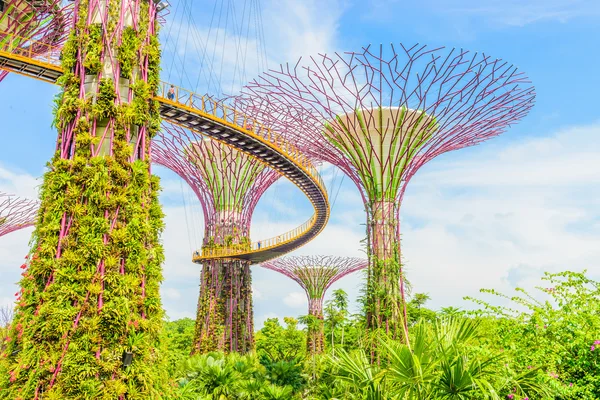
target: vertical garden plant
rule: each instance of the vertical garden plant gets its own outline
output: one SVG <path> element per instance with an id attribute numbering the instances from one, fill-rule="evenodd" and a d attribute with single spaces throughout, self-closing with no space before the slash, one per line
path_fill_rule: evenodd
<path id="1" fill-rule="evenodd" d="M 63 77 L 58 81 L 63 90 L 56 100 L 54 124 L 58 131 L 57 151 L 49 162 L 40 193 L 41 204 L 33 237 L 30 258 L 23 272 L 16 311 L 5 352 L 8 367 L 0 397 L 10 399 L 158 399 L 163 397 L 167 380 L 162 374 L 159 337 L 163 314 L 158 287 L 162 279 L 161 264 L 164 258 L 159 236 L 163 228 L 163 214 L 158 201 L 159 181 L 150 171 L 150 143 L 160 126 L 158 105 L 152 96 L 157 92 L 160 57 L 156 4 L 147 0 L 79 0 L 76 4 L 73 28 L 62 54 Z"/>

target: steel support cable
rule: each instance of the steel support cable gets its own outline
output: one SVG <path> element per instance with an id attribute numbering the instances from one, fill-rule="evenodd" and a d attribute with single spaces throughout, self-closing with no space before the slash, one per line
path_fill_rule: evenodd
<path id="1" fill-rule="evenodd" d="M 256 0 L 257 6 L 257 15 L 259 19 L 259 22 L 257 30 L 259 30 L 261 40 L 258 41 L 258 43 L 262 43 L 263 55 L 262 53 L 263 59 L 263 70 L 266 71 L 268 67 L 268 57 L 266 49 L 266 41 L 264 31 L 264 26 L 262 8 L 260 0 Z"/>
<path id="2" fill-rule="evenodd" d="M 190 8 L 187 14 L 188 19 L 187 20 L 187 32 L 184 45 L 184 48 L 182 64 L 181 79 L 183 82 L 183 76 L 185 71 L 187 71 L 186 64 L 186 58 L 188 51 L 188 44 L 190 36 L 191 24 L 191 17 L 192 13 Z M 187 3 L 187 0 L 185 0 L 184 7 L 184 15 L 185 13 L 185 7 Z M 190 83 L 191 85 L 191 82 L 188 77 L 189 84 Z M 186 77 L 187 79 L 187 74 Z"/>
<path id="3" fill-rule="evenodd" d="M 256 36 L 256 40 L 257 44 L 260 43 L 260 33 L 258 28 L 259 22 L 259 15 L 258 17 L 259 12 L 258 1 L 256 1 L 255 4 L 255 12 L 254 14 L 255 24 L 257 27 L 255 34 Z M 261 55 L 260 49 L 258 45 L 256 49 L 257 55 L 257 61 L 259 64 L 259 69 L 264 71 L 265 69 L 265 65 L 260 65 Z"/>
<path id="4" fill-rule="evenodd" d="M 244 84 L 246 80 L 248 55 L 249 42 L 250 36 L 251 16 L 251 12 L 250 5 L 247 4 L 247 0 L 245 0 L 244 5 L 244 9 L 243 16 L 245 16 L 247 11 L 248 13 L 247 18 L 248 20 L 246 28 L 246 34 L 244 35 L 245 41 L 244 51 L 242 57 L 242 61 L 243 67 L 240 78 L 240 84 Z M 231 91 L 233 94 L 233 86 Z"/>
<path id="5" fill-rule="evenodd" d="M 177 60 L 181 66 L 181 70 L 179 72 L 179 77 L 182 82 L 186 80 L 191 87 L 194 86 L 189 75 L 187 74 L 187 70 L 185 67 L 185 57 L 187 51 L 184 52 L 184 56 L 183 58 L 177 50 L 177 48 L 183 24 L 179 22 L 179 29 L 177 32 L 177 39 L 172 38 L 175 35 L 168 35 L 165 40 L 167 44 L 171 44 L 172 48 L 170 51 L 172 54 L 172 60 L 171 67 L 168 74 L 170 80 L 173 68 L 175 67 L 175 60 Z M 208 65 L 208 76 L 206 69 L 201 67 L 199 68 L 198 81 L 195 87 L 195 91 L 197 91 L 198 84 L 201 74 L 204 74 L 206 80 L 210 80 L 210 74 L 215 74 L 212 65 Z M 193 15 L 190 11 L 193 9 L 191 5 L 188 6 L 188 0 L 183 0 L 183 8 L 180 19 L 183 21 L 186 15 L 191 17 L 193 21 Z M 193 39 L 195 47 L 201 48 L 206 48 L 197 32 L 193 29 L 192 41 Z M 188 37 L 186 37 L 186 48 L 190 30 L 189 27 L 193 24 L 189 23 L 188 26 Z M 187 15 L 186 11 L 189 7 Z M 176 20 L 177 16 L 173 18 Z M 201 43 L 199 45 L 197 40 Z"/>
<path id="6" fill-rule="evenodd" d="M 242 11 L 241 21 L 238 25 L 236 18 L 235 19 L 236 13 L 234 3 L 230 3 L 232 8 L 233 23 L 235 36 L 236 40 L 236 59 L 234 65 L 234 70 L 232 76 L 231 90 L 230 91 L 233 95 L 238 68 L 240 71 L 240 81 L 242 82 L 245 75 L 245 58 L 242 57 L 243 68 L 239 68 L 240 54 L 242 51 L 242 34 L 244 27 L 247 4 L 247 0 L 244 0 L 244 5 Z M 248 44 L 247 36 L 249 32 L 250 24 L 249 20 L 246 31 L 246 51 Z M 239 27 L 239 31 L 235 31 L 236 27 Z"/>
<path id="7" fill-rule="evenodd" d="M 217 29 L 214 43 L 211 61 L 210 60 L 211 65 L 214 65 L 216 53 L 217 45 L 219 38 L 219 29 Z M 223 12 L 223 8 L 224 0 L 221 0 L 221 6 L 219 12 L 219 18 L 217 24 L 218 27 L 222 26 L 221 25 L 221 21 Z M 211 92 L 212 78 L 212 76 L 207 85 L 207 89 L 206 91 L 210 93 Z M 222 92 L 221 88 L 219 88 L 219 92 Z M 207 45 L 208 47 L 208 42 Z"/>
<path id="8" fill-rule="evenodd" d="M 195 88 L 196 92 L 200 82 L 200 73 L 203 69 L 204 63 L 206 57 L 208 46 L 208 41 L 210 37 L 212 31 L 214 19 L 216 12 L 217 2 L 215 1 L 209 26 L 209 28 L 205 45 L 201 45 L 204 49 L 201 61 L 200 62 L 198 77 Z M 212 73 L 212 68 L 211 70 Z M 212 67 L 212 63 L 211 66 Z"/>
<path id="9" fill-rule="evenodd" d="M 273 210 L 274 210 L 274 205 L 278 187 L 279 187 L 279 180 L 277 180 L 273 185 L 272 187 L 274 187 L 273 192 L 270 209 Z M 271 227 L 271 218 L 267 219 L 267 229 L 268 231 Z"/>
<path id="10" fill-rule="evenodd" d="M 186 39 L 186 48 L 190 39 L 202 54 L 198 71 L 197 79 L 195 85 L 191 82 L 190 77 L 185 74 L 187 70 L 185 67 L 185 53 L 182 61 L 180 54 L 174 49 L 172 66 L 176 59 L 181 63 L 183 71 L 181 77 L 182 81 L 187 80 L 190 85 L 197 91 L 203 75 L 208 84 L 209 89 L 214 84 L 221 93 L 223 93 L 222 72 L 222 67 L 218 78 L 216 74 L 214 66 L 214 60 L 216 56 L 216 50 L 219 40 L 218 31 L 221 25 L 223 18 L 223 2 L 220 3 L 219 14 L 217 29 L 217 35 L 214 40 L 214 46 L 211 63 L 206 63 L 208 53 L 208 49 L 211 44 L 211 37 L 213 29 L 215 29 L 214 22 L 218 3 L 216 1 L 214 4 L 208 31 L 207 40 L 204 42 L 198 31 L 194 29 L 189 29 Z M 232 11 L 231 16 L 233 20 L 233 25 L 237 35 L 236 40 L 236 62 L 234 66 L 234 72 L 237 77 L 238 71 L 242 71 L 241 76 L 241 84 L 245 78 L 246 72 L 248 45 L 250 38 L 250 30 L 252 15 L 252 1 L 249 8 L 245 2 L 241 25 L 237 23 L 234 3 L 229 3 L 228 11 L 230 6 Z M 191 28 L 195 22 L 195 18 L 192 12 L 193 7 L 185 0 L 182 13 L 188 17 L 188 27 Z M 255 16 L 257 26 L 255 30 L 257 34 L 257 49 L 265 49 L 265 44 L 260 38 L 260 27 L 256 14 Z M 246 26 L 246 33 L 245 37 L 246 47 L 242 46 L 243 32 L 243 26 Z M 176 46 L 172 33 L 167 37 L 167 41 Z M 266 65 L 261 55 L 257 59 L 259 71 L 261 62 Z M 239 58 L 242 58 L 243 67 L 239 67 Z M 226 21 L 228 26 L 229 17 L 229 13 L 227 12 Z M 221 59 L 223 65 L 225 51 Z M 243 23 L 246 19 L 245 15 L 247 15 L 247 24 Z M 176 36 L 180 37 L 181 29 Z M 231 84 L 235 85 L 235 77 Z M 223 38 L 225 44 L 227 38 Z M 169 76 L 173 74 L 170 70 Z M 179 18 L 183 20 L 183 15 Z"/>
<path id="11" fill-rule="evenodd" d="M 177 4 L 175 12 L 173 16 L 174 23 L 171 24 L 169 28 L 169 32 L 167 36 L 170 40 L 172 37 L 171 35 L 173 27 L 176 23 L 180 1 L 178 1 Z M 168 78 L 167 78 L 170 82 L 171 78 L 171 74 L 174 64 L 175 57 L 174 56 L 171 61 L 171 65 L 169 68 L 168 74 Z M 180 29 L 177 33 L 177 39 L 175 42 L 174 50 L 173 51 L 173 55 L 175 56 L 177 53 L 176 49 L 179 39 Z"/>
<path id="12" fill-rule="evenodd" d="M 219 76 L 219 84 L 220 90 L 219 92 L 222 97 L 225 93 L 223 91 L 223 71 L 225 56 L 226 50 L 225 52 L 226 47 L 228 32 L 229 19 L 230 5 L 231 0 L 227 0 L 225 20 L 225 26 L 223 32 L 223 39 L 221 57 Z"/>
<path id="13" fill-rule="evenodd" d="M 188 205 L 190 205 L 191 215 L 191 222 L 194 229 L 193 231 L 196 248 L 201 248 L 201 240 L 204 236 L 204 233 L 200 227 L 202 226 L 202 221 L 200 217 L 201 214 L 198 208 L 198 199 L 192 189 L 187 185 Z"/>
<path id="14" fill-rule="evenodd" d="M 340 191 L 342 185 L 344 181 L 345 175 L 346 174 L 342 174 L 338 188 L 332 202 L 331 203 L 331 209 L 333 210 L 334 207 Z"/>
<path id="15" fill-rule="evenodd" d="M 206 44 L 202 39 L 200 33 L 195 29 L 188 30 L 188 35 L 191 37 L 194 47 L 205 55 L 207 50 L 208 45 L 210 38 L 214 16 L 216 9 L 216 1 L 213 9 L 213 15 L 211 18 L 211 23 L 209 29 Z M 185 71 L 181 71 L 183 76 L 184 74 L 190 85 L 190 86 L 194 88 L 194 92 L 198 92 L 198 88 L 202 74 L 207 82 L 213 73 L 214 76 L 214 68 L 212 64 L 208 65 L 204 69 L 204 56 L 198 69 L 198 75 L 195 86 L 186 74 L 188 70 L 184 68 Z M 195 22 L 192 4 L 188 5 L 187 0 L 185 0 L 184 7 L 184 13 L 186 8 L 190 10 L 188 12 L 189 20 L 188 25 L 189 27 L 198 25 Z M 178 53 L 178 59 L 182 62 L 182 66 L 185 67 L 183 62 Z"/>

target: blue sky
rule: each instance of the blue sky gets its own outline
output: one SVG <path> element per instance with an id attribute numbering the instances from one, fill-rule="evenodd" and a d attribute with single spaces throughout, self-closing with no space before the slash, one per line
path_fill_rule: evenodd
<path id="1" fill-rule="evenodd" d="M 321 52 L 360 50 L 361 46 L 395 43 L 456 47 L 483 52 L 515 64 L 530 77 L 537 90 L 536 105 L 528 117 L 505 134 L 479 146 L 444 155 L 424 166 L 409 184 L 402 208 L 403 256 L 414 291 L 430 293 L 432 308 L 450 305 L 468 307 L 461 297 L 475 294 L 483 286 L 508 291 L 517 286 L 534 287 L 543 271 L 586 268 L 600 280 L 600 113 L 598 105 L 600 46 L 600 2 L 593 0 L 483 0 L 426 0 L 408 3 L 400 0 L 326 1 L 262 0 L 264 40 L 249 38 L 225 25 L 226 17 L 209 35 L 207 26 L 214 1 L 204 1 L 190 13 L 183 12 L 194 0 L 171 1 L 171 11 L 161 37 L 164 44 L 163 78 L 201 92 L 217 90 L 218 85 L 229 94 L 262 69 L 265 61 L 271 66 Z M 56 87 L 12 74 L 0 84 L 0 190 L 35 198 L 37 184 L 55 145 L 56 133 L 50 126 L 52 101 Z M 190 263 L 190 252 L 201 240 L 199 209 L 188 189 L 169 171 L 154 169 L 162 178 L 167 227 L 163 237 L 166 253 L 163 301 L 170 318 L 194 315 L 200 268 Z M 330 223 L 322 235 L 296 253 L 359 256 L 365 216 L 357 190 L 332 167 L 324 167 L 323 173 L 335 202 Z M 311 206 L 291 184 L 280 180 L 265 194 L 255 213 L 252 229 L 254 239 L 278 234 L 303 222 L 310 216 Z M 304 295 L 294 282 L 275 273 L 253 267 L 256 325 L 269 316 L 301 315 L 306 312 Z M 31 230 L 23 231 L 0 238 L 0 303 L 11 303 Z M 355 298 L 361 281 L 360 273 L 337 282 Z M 250 49 L 243 72 L 234 48 L 236 42 Z M 221 43 L 227 32 L 227 46 Z"/>

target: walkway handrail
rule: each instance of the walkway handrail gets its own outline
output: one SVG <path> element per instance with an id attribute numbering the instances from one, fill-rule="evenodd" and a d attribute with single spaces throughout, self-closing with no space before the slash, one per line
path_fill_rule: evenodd
<path id="1" fill-rule="evenodd" d="M 259 122 L 255 119 L 244 114 L 208 96 L 203 96 L 166 82 L 162 82 L 157 97 L 161 97 L 164 100 L 183 105 L 203 112 L 218 118 L 230 124 L 235 125 L 238 130 L 244 130 L 251 133 L 269 143 L 300 165 L 323 187 L 325 186 L 320 175 L 309 159 L 293 145 L 286 141 L 285 138 Z M 172 86 L 174 94 L 172 99 L 168 99 L 168 93 Z"/>
<path id="2" fill-rule="evenodd" d="M 327 191 L 321 176 L 311 162 L 297 147 L 286 141 L 284 137 L 250 117 L 237 110 L 207 96 L 202 96 L 190 91 L 162 81 L 154 99 L 167 106 L 196 115 L 243 134 L 282 156 L 286 160 L 295 165 L 296 171 L 305 175 L 318 187 L 321 198 L 317 200 L 325 204 L 325 212 L 321 215 L 319 229 L 308 238 L 316 236 L 324 227 L 329 217 L 329 205 Z M 40 68 L 41 73 L 35 75 L 27 71 L 5 67 L 9 70 L 49 82 L 56 83 L 57 75 L 43 74 L 43 70 L 61 72 L 59 49 L 44 43 L 28 40 L 29 47 L 24 49 L 14 46 L 15 41 L 7 41 L 0 49 L 0 57 L 20 62 L 27 66 L 35 66 Z M 316 213 L 300 226 L 282 234 L 268 239 L 264 239 L 250 244 L 250 249 L 246 246 L 225 247 L 216 249 L 204 249 L 201 255 L 199 251 L 193 252 L 193 261 L 199 261 L 203 259 L 234 257 L 277 248 L 308 235 L 317 223 L 317 217 L 319 210 L 315 201 L 298 183 L 291 181 L 310 198 Z M 41 54 L 34 50 L 33 44 L 48 46 L 48 52 Z M 20 37 L 12 34 L 0 32 L 1 40 Z M 170 120 L 167 116 L 165 119 L 173 123 L 178 124 L 177 118 Z M 280 169 L 279 171 L 283 176 L 289 169 Z M 253 157 L 261 159 L 258 155 L 248 153 Z M 276 164 L 273 168 L 278 169 Z"/>
<path id="3" fill-rule="evenodd" d="M 277 236 L 251 243 L 250 247 L 250 251 L 267 250 L 276 248 L 290 242 L 310 229 L 315 222 L 315 215 L 301 225 L 283 234 Z M 192 256 L 193 261 L 197 261 L 208 258 L 217 257 L 225 257 L 248 253 L 248 248 L 242 249 L 234 247 L 225 247 L 212 248 L 204 247 L 201 253 L 198 251 L 194 251 Z M 237 246 L 242 247 L 242 245 Z"/>
<path id="4" fill-rule="evenodd" d="M 164 101 L 201 111 L 234 126 L 240 131 L 246 131 L 248 135 L 270 144 L 273 148 L 286 155 L 288 159 L 300 166 L 321 188 L 327 199 L 327 191 L 321 176 L 310 160 L 294 146 L 287 142 L 283 137 L 252 118 L 207 96 L 202 96 L 190 91 L 162 81 L 157 97 L 161 97 L 161 101 Z M 311 218 L 298 227 L 275 237 L 264 239 L 251 243 L 250 251 L 266 250 L 276 248 L 293 240 L 310 230 L 316 221 L 315 214 Z M 230 247 L 223 247 L 210 249 L 205 247 L 201 252 L 197 250 L 192 253 L 193 260 L 198 261 L 205 258 L 234 256 L 248 253 L 248 249 L 238 245 Z"/>
<path id="5" fill-rule="evenodd" d="M 61 47 L 38 41 L 3 31 L 0 31 L 0 50 L 13 54 L 19 57 L 34 59 L 45 64 L 54 65 L 60 65 L 60 56 L 62 49 Z"/>

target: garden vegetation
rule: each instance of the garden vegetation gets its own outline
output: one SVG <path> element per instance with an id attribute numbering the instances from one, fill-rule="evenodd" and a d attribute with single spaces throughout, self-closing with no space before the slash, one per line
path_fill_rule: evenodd
<path id="1" fill-rule="evenodd" d="M 600 283 L 587 278 L 585 273 L 564 272 L 544 275 L 542 285 L 533 294 L 517 288 L 515 296 L 507 296 L 492 290 L 481 290 L 486 299 L 474 298 L 475 311 L 463 311 L 451 306 L 434 311 L 426 307 L 428 295 L 420 293 L 413 294 L 408 304 L 409 345 L 382 335 L 375 338 L 365 336 L 365 308 L 356 314 L 350 314 L 346 292 L 337 289 L 324 308 L 325 353 L 311 357 L 307 352 L 307 328 L 294 318 L 268 319 L 256 334 L 255 351 L 247 355 L 214 353 L 191 356 L 195 321 L 189 318 L 165 323 L 162 335 L 166 346 L 170 392 L 165 394 L 165 399 L 200 399 L 205 400 L 248 399 L 338 399 L 343 400 L 506 399 L 512 400 L 535 399 L 600 399 Z M 371 363 L 369 353 L 374 339 L 381 353 L 378 363 Z M 5 369 L 0 375 L 7 377 Z"/>

